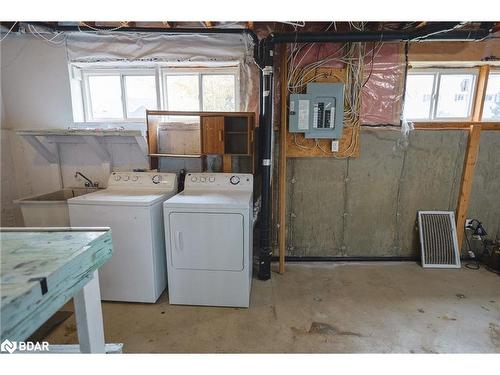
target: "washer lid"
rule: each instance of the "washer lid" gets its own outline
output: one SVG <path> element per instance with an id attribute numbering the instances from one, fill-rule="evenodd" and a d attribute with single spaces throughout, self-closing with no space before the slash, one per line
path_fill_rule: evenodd
<path id="1" fill-rule="evenodd" d="M 175 193 L 156 190 L 151 190 L 143 189 L 138 190 L 126 189 L 111 189 L 107 189 L 84 195 L 69 199 L 67 204 L 92 205 L 126 205 L 149 206 L 170 197 Z"/>
<path id="2" fill-rule="evenodd" d="M 172 197 L 164 202 L 164 207 L 178 208 L 187 207 L 219 208 L 228 208 L 249 209 L 252 205 L 252 192 L 244 191 L 213 191 L 194 190 L 190 191 L 184 191 Z"/>

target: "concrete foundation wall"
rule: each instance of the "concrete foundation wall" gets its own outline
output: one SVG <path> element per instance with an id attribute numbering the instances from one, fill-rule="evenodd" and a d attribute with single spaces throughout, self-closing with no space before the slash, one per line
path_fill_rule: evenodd
<path id="1" fill-rule="evenodd" d="M 455 210 L 458 197 L 467 137 L 466 131 L 413 131 L 406 138 L 397 130 L 364 128 L 361 134 L 361 153 L 359 158 L 343 160 L 327 158 L 289 158 L 287 162 L 287 254 L 294 256 L 417 256 L 419 250 L 418 233 L 416 229 L 417 210 Z M 500 132 L 484 132 L 482 136 L 478 164 L 476 169 L 469 215 L 482 221 L 491 237 L 500 236 Z"/>

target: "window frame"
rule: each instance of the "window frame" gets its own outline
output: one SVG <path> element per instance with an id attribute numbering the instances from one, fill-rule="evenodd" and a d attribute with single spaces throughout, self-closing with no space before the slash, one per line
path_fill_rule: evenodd
<path id="1" fill-rule="evenodd" d="M 161 76 L 163 95 L 162 106 L 163 104 L 163 110 L 172 111 L 168 106 L 167 82 L 167 78 L 170 74 L 171 76 L 180 75 L 193 75 L 198 76 L 198 109 L 192 111 L 203 111 L 203 76 L 216 75 L 227 75 L 234 76 L 234 80 L 235 84 L 234 87 L 235 107 L 234 111 L 237 112 L 240 107 L 240 71 L 239 66 L 217 67 L 178 67 L 169 66 L 161 68 Z"/>
<path id="2" fill-rule="evenodd" d="M 492 75 L 499 76 L 500 76 L 500 68 L 495 68 L 491 67 L 489 72 L 488 75 L 487 82 L 484 94 L 486 97 L 489 82 Z M 484 114 L 484 107 L 483 108 L 483 110 L 481 114 L 481 120 L 479 121 L 488 122 L 498 122 L 500 121 L 492 117 L 485 117 Z M 484 104 L 483 102 L 483 106 L 484 106 Z"/>
<path id="3" fill-rule="evenodd" d="M 474 109 L 474 105 L 477 93 L 477 86 L 479 74 L 479 70 L 476 66 L 469 68 L 413 68 L 408 71 L 407 76 L 412 75 L 433 75 L 434 77 L 433 87 L 431 95 L 431 101 L 429 111 L 429 116 L 426 118 L 405 118 L 409 121 L 416 122 L 458 122 L 471 121 L 472 119 Z M 441 80 L 441 76 L 446 75 L 458 75 L 462 74 L 466 74 L 473 75 L 473 83 L 471 91 L 471 99 L 467 111 L 469 116 L 465 117 L 436 117 Z M 405 89 L 405 96 L 406 94 L 406 87 Z M 403 115 L 404 113 L 404 106 L 403 108 Z"/>
<path id="4" fill-rule="evenodd" d="M 126 91 L 125 76 L 153 76 L 155 80 L 156 105 L 158 110 L 160 108 L 161 100 L 161 96 L 158 79 L 158 69 L 154 68 L 127 68 L 123 69 L 119 68 L 92 68 L 90 69 L 82 69 L 82 99 L 84 119 L 84 123 L 101 123 L 105 122 L 120 123 L 134 123 L 141 122 L 141 118 L 129 117 L 127 115 Z M 89 78 L 92 76 L 120 76 L 121 98 L 122 118 L 118 119 L 114 118 L 94 118 L 92 112 L 92 103 L 90 91 Z"/>

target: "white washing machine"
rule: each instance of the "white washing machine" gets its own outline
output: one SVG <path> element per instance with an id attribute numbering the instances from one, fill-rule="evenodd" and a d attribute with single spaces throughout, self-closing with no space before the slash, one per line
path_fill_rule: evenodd
<path id="1" fill-rule="evenodd" d="M 249 307 L 252 273 L 253 211 L 253 176 L 249 174 L 203 173 L 191 173 L 186 175 L 184 191 L 164 202 L 165 233 L 169 290 L 169 300 L 171 304 Z"/>
<path id="2" fill-rule="evenodd" d="M 162 205 L 164 201 L 174 195 L 177 190 L 177 179 L 176 174 L 147 172 L 112 172 L 106 189 L 74 198 L 68 200 L 71 227 L 97 227 L 102 226 L 111 227 L 113 246 L 113 256 L 99 271 L 99 278 L 102 300 L 154 303 L 165 289 L 167 284 L 164 230 Z"/>

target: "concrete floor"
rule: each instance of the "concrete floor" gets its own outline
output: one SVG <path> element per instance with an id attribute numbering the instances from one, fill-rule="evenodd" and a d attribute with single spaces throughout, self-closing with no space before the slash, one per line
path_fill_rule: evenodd
<path id="1" fill-rule="evenodd" d="M 485 270 L 426 270 L 414 263 L 303 263 L 287 265 L 287 272 L 283 275 L 273 273 L 271 281 L 263 282 L 254 278 L 250 309 L 179 306 L 169 305 L 166 292 L 155 305 L 103 302 L 103 308 L 106 342 L 124 342 L 124 352 L 168 353 L 177 352 L 199 353 L 210 352 L 256 352 L 397 353 L 464 353 L 469 352 L 500 353 L 500 277 Z M 47 339 L 52 344 L 76 343 L 76 327 L 73 315 L 49 335 Z"/>

